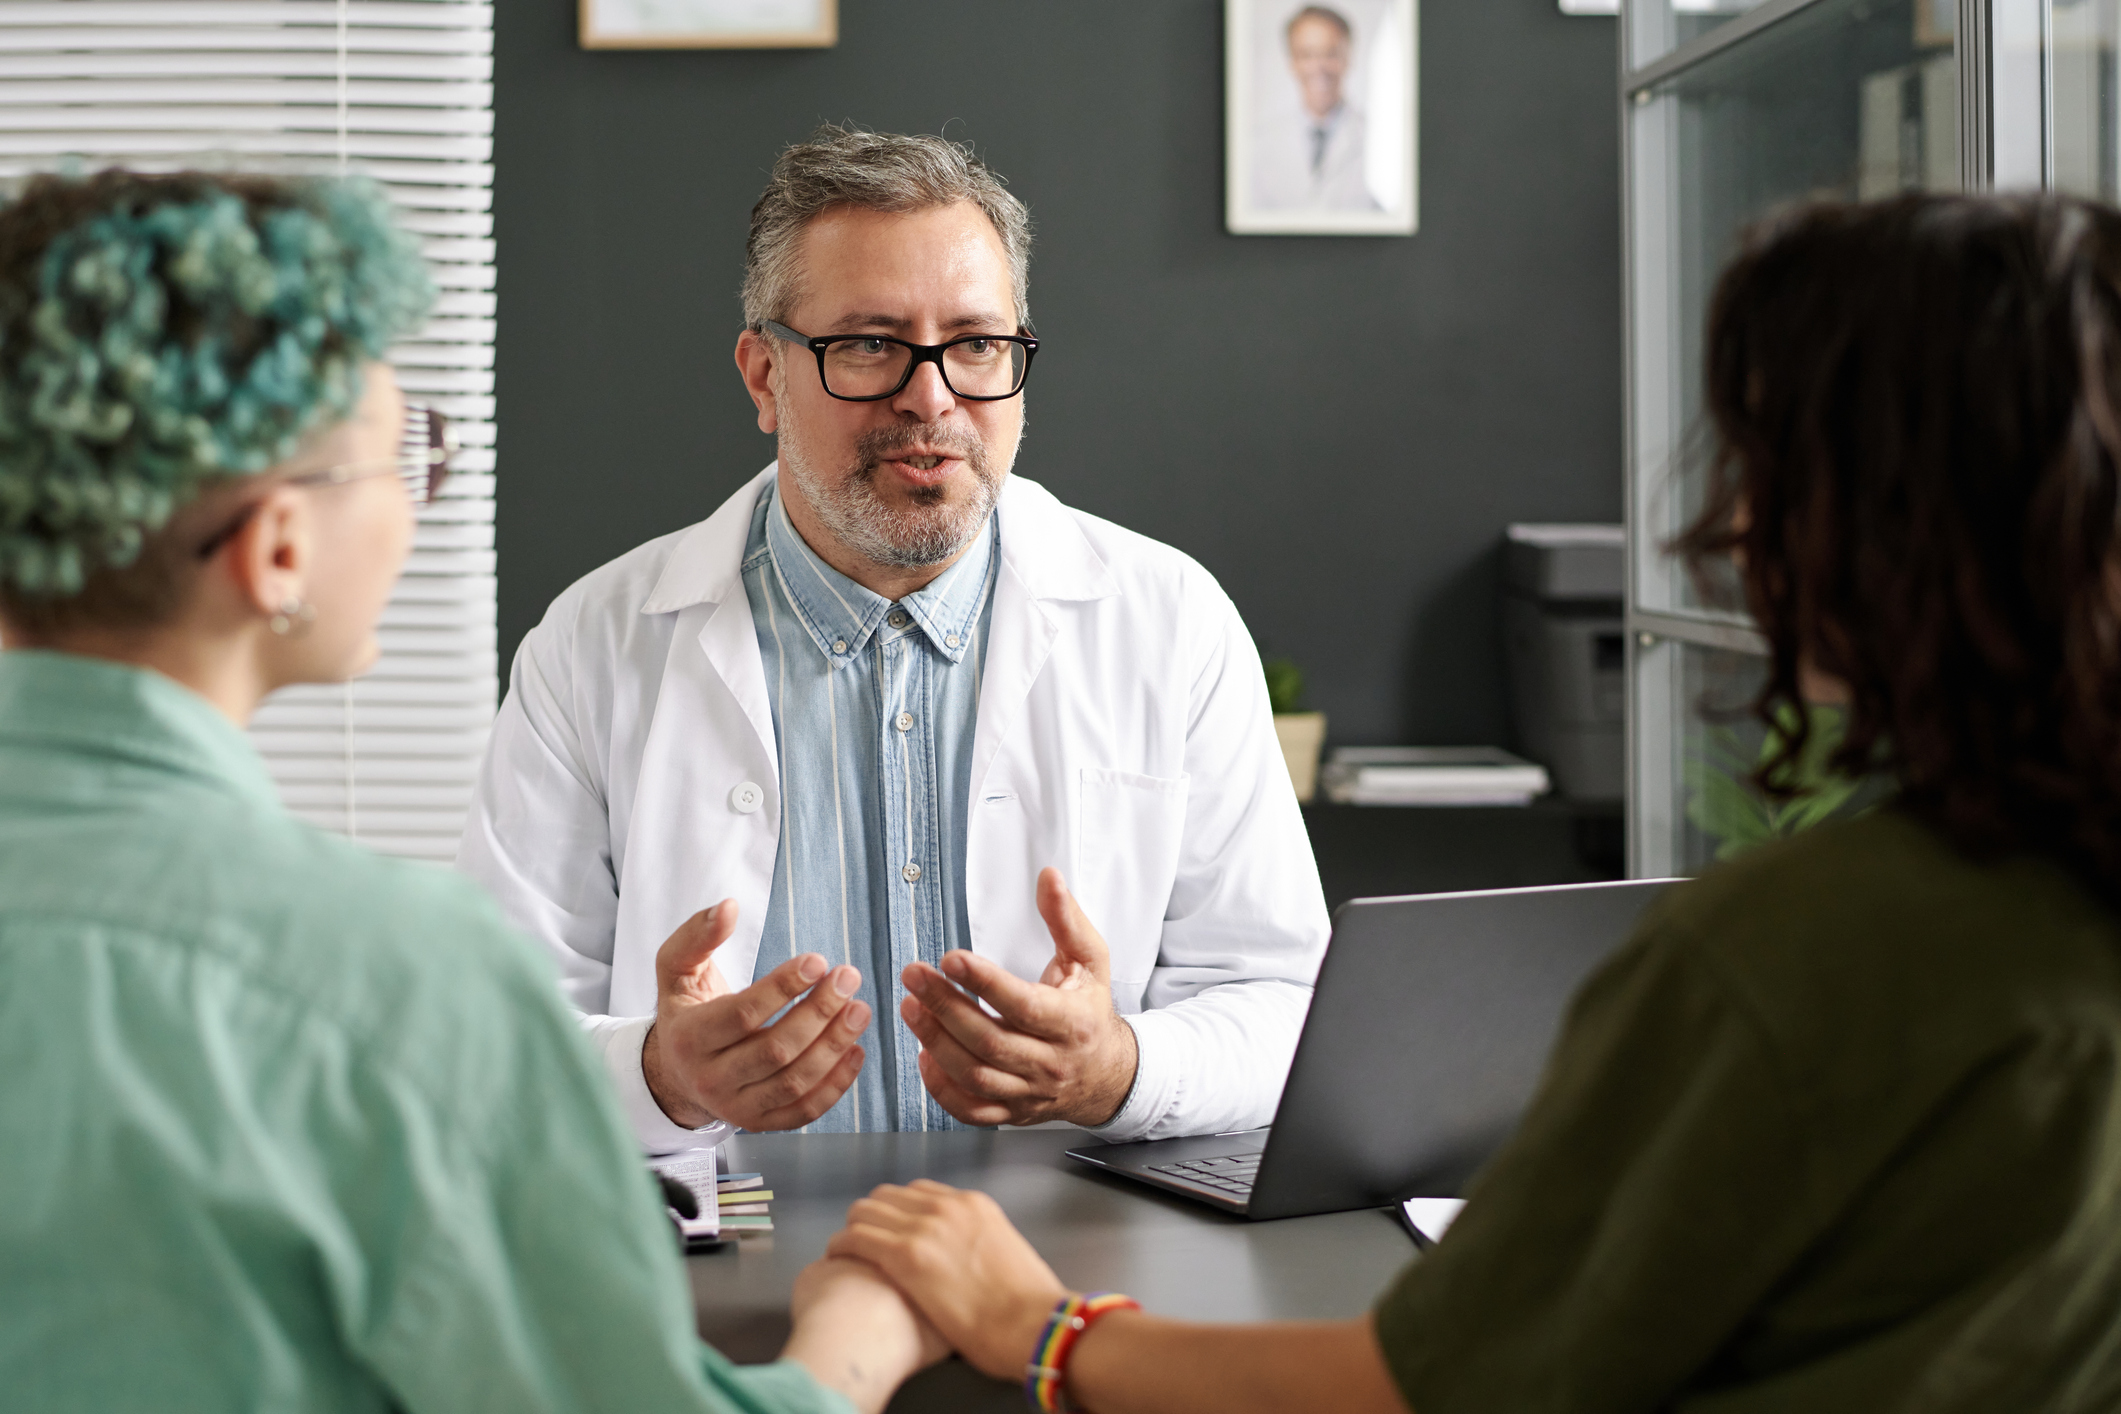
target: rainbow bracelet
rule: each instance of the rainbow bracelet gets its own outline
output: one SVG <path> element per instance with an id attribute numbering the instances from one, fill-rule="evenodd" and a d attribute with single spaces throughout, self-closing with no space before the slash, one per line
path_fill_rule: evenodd
<path id="1" fill-rule="evenodd" d="M 1120 1294 L 1107 1292 L 1065 1297 L 1056 1307 L 1033 1348 L 1032 1358 L 1027 1366 L 1025 1393 L 1032 1408 L 1048 1414 L 1065 1414 L 1078 1408 L 1067 1399 L 1064 1386 L 1067 1362 L 1078 1339 L 1100 1317 L 1117 1310 L 1141 1310 L 1139 1302 Z"/>

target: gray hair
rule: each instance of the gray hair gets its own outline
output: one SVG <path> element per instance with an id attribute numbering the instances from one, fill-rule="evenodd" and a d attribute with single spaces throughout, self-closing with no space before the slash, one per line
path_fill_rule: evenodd
<path id="1" fill-rule="evenodd" d="M 834 208 L 845 206 L 890 213 L 911 213 L 970 200 L 990 219 L 1010 264 L 1017 326 L 1029 330 L 1028 266 L 1032 234 L 1028 210 L 967 144 L 956 144 L 939 136 L 878 133 L 829 123 L 780 154 L 765 191 L 752 211 L 742 296 L 745 325 L 756 332 L 766 319 L 783 320 L 800 295 L 801 272 L 797 249 L 802 232 L 813 219 Z"/>

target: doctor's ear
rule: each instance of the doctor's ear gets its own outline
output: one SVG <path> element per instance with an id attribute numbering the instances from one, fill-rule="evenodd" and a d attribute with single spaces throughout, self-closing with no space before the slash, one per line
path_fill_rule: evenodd
<path id="1" fill-rule="evenodd" d="M 758 332 L 746 328 L 739 336 L 734 355 L 743 382 L 756 407 L 760 432 L 771 434 L 778 430 L 776 376 L 778 365 L 778 351 L 773 340 Z"/>

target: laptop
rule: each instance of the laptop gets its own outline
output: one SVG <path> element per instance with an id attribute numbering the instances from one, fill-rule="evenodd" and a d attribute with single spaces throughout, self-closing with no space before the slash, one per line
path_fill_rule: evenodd
<path id="1" fill-rule="evenodd" d="M 1114 1144 L 1092 1142 L 1067 1151 L 1071 1159 L 1255 1220 L 1389 1205 L 1414 1196 L 1453 1197 L 1513 1133 L 1537 1085 L 1568 1004 L 1580 984 L 1632 931 L 1645 906 L 1672 880 L 1649 880 L 1351 901 L 1336 911 L 1331 939 L 1273 1125 L 1243 1133 Z"/>

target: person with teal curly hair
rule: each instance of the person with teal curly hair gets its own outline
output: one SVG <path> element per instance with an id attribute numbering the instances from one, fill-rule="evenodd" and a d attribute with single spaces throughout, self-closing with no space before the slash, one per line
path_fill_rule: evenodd
<path id="1" fill-rule="evenodd" d="M 16 605 L 76 596 L 96 575 L 126 569 L 176 509 L 216 481 L 262 472 L 286 459 L 310 430 L 348 417 L 361 398 L 364 368 L 420 323 L 433 293 L 417 244 L 393 224 L 379 193 L 362 183 L 251 178 L 149 177 L 114 170 L 86 180 L 38 179 L 14 205 L 0 242 L 0 583 Z"/>
<path id="2" fill-rule="evenodd" d="M 275 688 L 354 677 L 378 655 L 376 628 L 412 542 L 415 505 L 438 490 L 448 465 L 441 419 L 402 397 L 386 353 L 425 317 L 432 289 L 419 251 L 373 185 L 335 181 L 112 171 L 35 180 L 0 211 L 0 1265 L 0 1385 L 11 1404 L 43 1410 L 386 1409 L 665 1410 L 803 1414 L 879 1409 L 899 1380 L 942 1350 L 879 1273 L 856 1262 L 819 1263 L 799 1283 L 794 1333 L 781 1362 L 741 1368 L 699 1343 L 674 1232 L 607 1082 L 540 952 L 460 875 L 378 856 L 291 818 L 241 727 Z"/>

